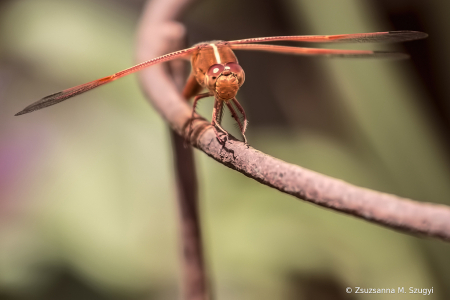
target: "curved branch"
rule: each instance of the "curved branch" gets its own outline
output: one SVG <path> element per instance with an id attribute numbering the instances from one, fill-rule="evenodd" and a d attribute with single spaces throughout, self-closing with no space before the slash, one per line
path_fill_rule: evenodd
<path id="1" fill-rule="evenodd" d="M 355 186 L 340 180 L 332 178 L 274 158 L 235 140 L 228 141 L 224 147 L 218 142 L 212 128 L 206 120 L 196 119 L 193 124 L 194 132 L 192 136 L 188 137 L 184 129 L 191 115 L 191 109 L 177 90 L 176 85 L 164 66 L 160 65 L 141 72 L 140 79 L 144 90 L 153 105 L 167 122 L 178 134 L 190 139 L 193 145 L 217 161 L 261 183 L 303 200 L 391 228 L 410 233 L 415 233 L 450 241 L 450 208 L 446 206 L 420 202 Z M 184 28 L 175 20 L 191 0 L 154 0 L 145 12 L 142 23 L 138 47 L 139 58 L 143 60 L 165 54 L 175 40 L 183 38 Z"/>

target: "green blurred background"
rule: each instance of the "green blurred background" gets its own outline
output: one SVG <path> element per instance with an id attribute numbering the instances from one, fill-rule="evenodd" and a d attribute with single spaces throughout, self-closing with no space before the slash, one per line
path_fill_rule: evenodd
<path id="1" fill-rule="evenodd" d="M 0 2 L 0 299 L 176 299 L 179 294 L 179 266 L 175 196 L 170 142 L 166 125 L 143 97 L 134 75 L 59 105 L 21 117 L 12 116 L 31 102 L 54 92 L 111 74 L 134 64 L 135 31 L 145 0 L 12 0 Z M 333 34 L 398 30 L 421 30 L 430 34 L 429 39 L 397 45 L 337 45 L 342 48 L 393 50 L 411 53 L 413 59 L 406 61 L 333 59 L 328 60 L 249 52 L 237 53 L 247 78 L 238 98 L 246 109 L 250 122 L 247 136 L 252 146 L 276 157 L 358 185 L 427 202 L 450 204 L 449 163 L 450 153 L 449 64 L 450 3 L 445 1 L 323 0 L 210 1 L 199 2 L 190 8 L 183 20 L 188 29 L 188 44 L 215 39 L 225 40 L 274 35 Z M 413 237 L 302 202 L 264 186 L 219 164 L 196 151 L 205 246 L 216 299 L 410 299 L 408 294 L 355 295 L 345 293 L 345 287 L 386 288 L 433 288 L 433 295 L 413 298 L 450 299 L 450 245 L 440 241 Z M 199 112 L 209 118 L 213 102 L 207 98 L 199 106 Z M 228 115 L 224 126 L 235 133 L 236 128 Z"/>

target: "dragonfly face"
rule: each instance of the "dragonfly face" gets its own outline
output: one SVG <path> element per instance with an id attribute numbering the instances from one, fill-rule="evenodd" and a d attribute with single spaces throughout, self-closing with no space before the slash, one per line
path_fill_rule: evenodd
<path id="1" fill-rule="evenodd" d="M 222 100 L 228 100 L 233 99 L 236 95 L 238 90 L 243 84 L 245 80 L 245 75 L 244 71 L 238 63 L 231 62 L 224 64 L 215 64 L 210 67 L 206 74 L 205 79 L 205 85 L 210 91 L 214 92 L 215 96 Z"/>

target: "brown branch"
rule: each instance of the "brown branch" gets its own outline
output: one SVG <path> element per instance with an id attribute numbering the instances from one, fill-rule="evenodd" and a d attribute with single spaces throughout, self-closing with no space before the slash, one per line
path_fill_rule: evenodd
<path id="1" fill-rule="evenodd" d="M 199 213 L 197 179 L 193 150 L 193 147 L 185 147 L 185 140 L 173 130 L 170 130 L 173 151 L 174 169 L 176 177 L 178 207 L 179 209 L 179 221 L 182 253 L 183 275 L 183 299 L 191 300 L 205 300 L 210 299 L 209 295 L 207 271 L 205 266 L 202 247 L 202 238 Z M 171 72 L 176 80 L 177 86 L 181 89 L 185 80 L 184 66 L 178 62 L 171 62 Z M 183 98 L 189 99 L 196 94 L 191 90 L 186 87 L 183 91 Z"/>
<path id="2" fill-rule="evenodd" d="M 193 150 L 193 147 L 186 147 L 184 138 L 179 135 L 174 131 L 170 129 L 174 159 L 176 177 L 178 202 L 180 222 L 180 232 L 182 245 L 183 269 L 183 299 L 191 300 L 206 300 L 210 299 L 209 292 L 207 271 L 204 260 L 202 242 L 201 225 L 199 213 L 197 179 Z M 181 90 L 185 82 L 185 70 L 183 62 L 176 61 L 171 63 L 171 72 L 178 86 Z M 188 84 L 183 90 L 183 95 L 184 99 L 189 99 L 196 95 L 197 90 L 193 89 Z"/>
<path id="3" fill-rule="evenodd" d="M 410 233 L 414 233 L 439 238 L 450 242 L 450 208 L 443 205 L 419 202 L 404 198 L 363 188 L 357 187 L 340 180 L 332 178 L 274 158 L 245 145 L 241 142 L 232 139 L 223 147 L 219 144 L 209 123 L 204 120 L 195 120 L 194 125 L 194 134 L 190 137 L 193 145 L 217 161 L 237 171 L 266 185 L 315 204 L 349 214 L 391 228 Z M 176 89 L 174 83 L 163 66 L 156 66 L 142 72 L 140 77 L 144 90 L 149 96 L 153 105 L 172 128 L 179 134 L 187 138 L 184 128 L 190 117 L 191 109 Z M 167 34 L 170 28 L 179 28 L 175 20 L 189 0 L 154 0 L 155 8 L 162 9 L 157 13 L 153 12 L 162 22 L 157 26 L 149 21 L 144 29 L 150 33 L 145 38 L 145 42 L 141 42 L 139 51 L 146 51 L 149 57 L 155 57 L 165 53 L 172 40 L 177 38 L 175 34 Z M 168 29 L 157 31 L 158 26 Z M 150 19 L 151 12 L 146 16 Z"/>
<path id="4" fill-rule="evenodd" d="M 208 286 L 208 278 L 204 261 L 202 246 L 202 239 L 198 203 L 198 197 L 197 178 L 192 147 L 185 147 L 185 140 L 173 130 L 170 130 L 170 134 L 172 143 L 174 168 L 177 191 L 177 198 L 179 222 L 179 232 L 182 256 L 182 299 L 189 300 L 206 300 L 210 299 Z M 165 45 L 167 50 L 174 51 L 185 46 L 181 34 L 180 26 L 165 26 L 164 21 L 155 20 L 152 16 L 154 11 L 160 11 L 159 3 L 157 2 L 148 6 L 144 14 L 141 27 L 141 38 L 139 42 L 146 40 L 149 35 L 148 30 L 155 27 L 160 27 L 169 37 L 174 35 L 169 44 Z M 183 98 L 188 99 L 196 95 L 198 89 L 192 87 L 192 85 L 188 85 L 182 90 L 185 83 L 185 64 L 180 61 L 174 61 L 170 63 L 170 73 L 179 92 L 183 90 Z M 142 52 L 138 54 L 140 60 L 146 60 L 150 58 L 147 53 Z M 146 22 L 151 22 L 153 27 L 150 27 Z"/>
<path id="5" fill-rule="evenodd" d="M 171 129 L 170 133 L 172 142 L 177 189 L 177 196 L 179 212 L 180 239 L 181 241 L 182 254 L 183 286 L 182 291 L 183 295 L 182 299 L 191 300 L 205 300 L 210 299 L 209 295 L 207 271 L 205 266 L 202 247 L 202 239 L 198 205 L 197 182 L 192 148 L 184 148 L 184 139 Z"/>

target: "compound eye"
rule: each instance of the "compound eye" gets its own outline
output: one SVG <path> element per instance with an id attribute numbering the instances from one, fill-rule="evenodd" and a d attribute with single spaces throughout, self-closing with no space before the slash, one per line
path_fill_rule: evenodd
<path id="1" fill-rule="evenodd" d="M 229 70 L 234 73 L 237 74 L 238 74 L 243 71 L 242 67 L 237 63 L 231 62 L 226 64 L 226 67 L 229 67 Z"/>
<path id="2" fill-rule="evenodd" d="M 210 67 L 207 73 L 208 76 L 212 76 L 213 78 L 214 79 L 221 74 L 224 69 L 224 66 L 220 64 L 215 64 Z"/>

